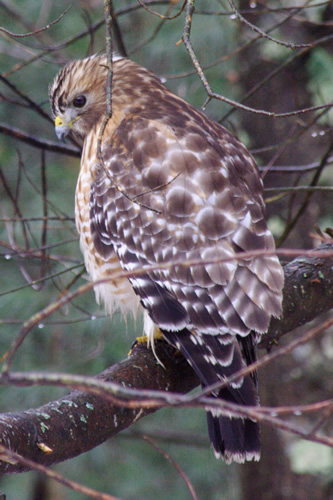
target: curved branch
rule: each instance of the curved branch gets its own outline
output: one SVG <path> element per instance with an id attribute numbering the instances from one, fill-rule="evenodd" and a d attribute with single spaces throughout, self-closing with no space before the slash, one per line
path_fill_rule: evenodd
<path id="1" fill-rule="evenodd" d="M 139 419 L 155 411 L 155 408 L 130 408 L 112 404 L 109 399 L 75 389 L 67 396 L 36 409 L 0 415 L 1 443 L 8 448 L 35 462 L 50 465 L 72 458 L 97 446 L 131 425 Z M 270 347 L 278 338 L 295 328 L 306 323 L 333 307 L 333 260 L 332 253 L 333 243 L 325 243 L 317 249 L 328 253 L 327 258 L 323 257 L 297 258 L 285 266 L 285 281 L 283 318 L 272 321 L 268 332 L 260 347 Z M 165 368 L 158 364 L 152 352 L 142 345 L 138 345 L 132 352 L 128 359 L 105 370 L 98 378 L 103 381 L 111 381 L 128 387 L 140 389 L 162 390 L 172 392 L 185 393 L 198 386 L 198 380 L 190 367 L 181 356 L 174 355 L 174 350 L 169 346 L 159 343 L 158 356 Z M 0 473 L 20 472 L 27 470 L 26 466 L 1 454 Z M 11 383 L 9 373 L 7 383 Z"/>
<path id="2" fill-rule="evenodd" d="M 138 409 L 120 407 L 101 397 L 81 391 L 75 390 L 68 395 L 56 401 L 48 403 L 37 409 L 9 413 L 0 415 L 0 426 L 1 444 L 25 457 L 44 465 L 49 465 L 69 459 L 92 449 L 131 425 L 139 419 L 155 411 L 155 408 Z M 138 389 L 167 390 L 173 392 L 186 393 L 198 385 L 198 380 L 185 360 L 179 356 L 173 357 L 174 349 L 164 344 L 158 348 L 158 355 L 165 368 L 158 364 L 152 352 L 143 345 L 138 345 L 132 352 L 129 358 L 107 369 L 97 377 L 104 382 L 111 381 L 120 385 Z M 0 473 L 22 472 L 28 469 L 19 463 L 6 462 L 5 457 L 1 454 Z"/>
<path id="3" fill-rule="evenodd" d="M 276 344 L 278 339 L 283 335 L 311 321 L 323 313 L 333 308 L 333 259 L 332 255 L 333 243 L 324 243 L 315 250 L 328 251 L 328 257 L 298 257 L 291 262 L 284 266 L 285 280 L 285 284 L 283 294 L 283 313 L 280 319 L 273 318 L 268 331 L 259 346 L 263 348 L 268 348 Z"/>

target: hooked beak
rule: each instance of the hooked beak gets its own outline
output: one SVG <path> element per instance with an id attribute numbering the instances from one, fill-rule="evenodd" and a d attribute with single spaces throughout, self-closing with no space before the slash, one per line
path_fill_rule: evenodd
<path id="1" fill-rule="evenodd" d="M 58 138 L 61 142 L 64 142 L 64 140 L 70 132 L 71 128 L 71 124 L 66 124 L 62 118 L 58 115 L 55 120 L 55 131 Z"/>

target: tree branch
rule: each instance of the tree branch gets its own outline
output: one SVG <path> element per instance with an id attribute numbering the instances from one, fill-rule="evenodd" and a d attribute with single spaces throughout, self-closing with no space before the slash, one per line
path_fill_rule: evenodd
<path id="1" fill-rule="evenodd" d="M 327 242 L 319 246 L 316 250 L 329 252 L 327 257 L 298 257 L 288 264 L 284 266 L 285 280 L 283 295 L 283 313 L 280 319 L 273 318 L 268 331 L 259 346 L 265 348 L 269 348 L 276 343 L 281 336 L 311 321 L 323 313 L 333 308 L 333 258 L 332 256 L 333 242 Z"/>
<path id="2" fill-rule="evenodd" d="M 139 409 L 124 408 L 110 403 L 107 399 L 81 391 L 76 390 L 56 401 L 51 402 L 37 409 L 0 415 L 0 423 L 1 443 L 7 447 L 25 457 L 48 466 L 68 459 L 92 449 L 131 425 L 139 419 L 156 410 L 151 408 Z M 167 390 L 171 392 L 186 393 L 198 385 L 198 380 L 185 360 L 179 356 L 173 357 L 174 350 L 163 343 L 163 347 L 158 348 L 158 355 L 165 368 L 158 364 L 152 352 L 144 345 L 139 345 L 134 349 L 129 358 L 107 369 L 98 376 L 100 381 L 117 383 L 123 386 L 140 389 Z M 3 461 L 0 465 L 0 473 L 21 472 L 28 469 L 18 463 L 13 464 Z"/>
<path id="3" fill-rule="evenodd" d="M 67 396 L 36 409 L 0 415 L 1 443 L 11 450 L 38 463 L 49 465 L 72 458 L 97 446 L 143 417 L 155 411 L 155 407 L 134 408 L 111 403 L 109 398 L 75 389 Z M 324 243 L 317 249 L 328 253 L 327 257 L 297 258 L 285 266 L 285 282 L 283 316 L 280 320 L 273 320 L 260 346 L 265 348 L 275 344 L 277 339 L 294 328 L 304 324 L 333 307 L 333 259 L 332 255 L 333 243 Z M 176 393 L 187 393 L 198 385 L 198 380 L 190 367 L 181 356 L 175 354 L 171 347 L 161 342 L 157 347 L 157 354 L 165 368 L 158 364 L 152 352 L 143 345 L 136 346 L 129 358 L 109 368 L 97 377 L 97 380 L 116 383 L 123 387 L 166 391 Z M 20 472 L 27 470 L 26 466 L 1 454 L 0 473 Z M 29 381 L 24 381 L 24 377 L 19 379 L 9 373 L 0 380 L 1 384 L 14 385 L 32 385 L 31 376 Z M 36 378 L 35 385 L 40 384 L 40 379 Z"/>
<path id="4" fill-rule="evenodd" d="M 8 126 L 4 123 L 0 123 L 0 132 L 6 135 L 28 144 L 33 147 L 43 150 L 51 151 L 57 153 L 64 154 L 75 157 L 79 158 L 81 157 L 81 153 L 80 149 L 74 146 L 62 144 L 58 142 L 49 141 L 45 139 L 41 139 L 40 137 L 33 136 L 20 129 Z"/>

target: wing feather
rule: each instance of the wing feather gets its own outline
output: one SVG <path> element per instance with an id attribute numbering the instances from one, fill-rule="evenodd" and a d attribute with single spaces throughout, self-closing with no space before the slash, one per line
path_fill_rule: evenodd
<path id="1" fill-rule="evenodd" d="M 92 235 L 96 248 L 113 246 L 124 269 L 137 271 L 145 267 L 158 266 L 140 275 L 131 277 L 131 283 L 151 316 L 162 329 L 199 328 L 205 333 L 218 334 L 222 327 L 234 328 L 235 332 L 244 335 L 252 329 L 262 332 L 267 328 L 271 314 L 278 315 L 281 308 L 280 292 L 274 284 L 280 280 L 280 269 L 270 265 L 277 258 L 269 256 L 244 260 L 236 258 L 240 250 L 248 251 L 255 248 L 270 249 L 275 247 L 265 226 L 262 188 L 252 158 L 238 141 L 223 128 L 216 124 L 211 129 L 209 120 L 200 114 L 201 128 L 197 127 L 198 112 L 192 113 L 188 108 L 188 127 L 176 127 L 169 114 L 162 114 L 156 119 L 145 118 L 139 113 L 123 119 L 120 125 L 104 143 L 103 152 L 105 165 L 97 170 L 94 184 L 91 191 L 90 211 Z M 179 314 L 179 320 L 170 321 L 170 297 L 186 314 Z M 153 284 L 157 284 L 159 296 L 166 295 L 157 308 L 156 292 Z M 193 300 L 193 291 L 200 290 L 200 299 Z M 251 268 L 260 269 L 260 273 L 250 272 Z M 206 321 L 211 316 L 214 320 Z"/>

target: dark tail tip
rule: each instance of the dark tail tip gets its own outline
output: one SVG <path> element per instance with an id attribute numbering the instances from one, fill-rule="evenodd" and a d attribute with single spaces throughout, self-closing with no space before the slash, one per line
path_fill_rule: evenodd
<path id="1" fill-rule="evenodd" d="M 232 418 L 221 416 L 214 416 L 211 412 L 207 412 L 208 431 L 216 458 L 223 458 L 229 464 L 234 461 L 240 463 L 253 460 L 257 462 L 260 458 L 260 429 L 258 424 L 250 419 Z"/>

